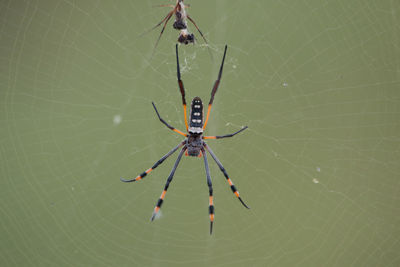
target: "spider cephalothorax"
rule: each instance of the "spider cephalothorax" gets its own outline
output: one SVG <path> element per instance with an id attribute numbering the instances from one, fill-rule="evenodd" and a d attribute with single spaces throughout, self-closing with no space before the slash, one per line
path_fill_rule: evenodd
<path id="1" fill-rule="evenodd" d="M 187 16 L 185 11 L 185 7 L 182 1 L 180 4 L 176 6 L 175 16 L 175 20 L 173 24 L 173 28 L 179 30 L 187 29 L 187 25 L 186 18 Z"/>
<path id="2" fill-rule="evenodd" d="M 189 135 L 187 138 L 186 146 L 187 148 L 187 155 L 196 157 L 201 156 L 201 150 L 203 147 L 204 143 L 201 137 L 201 135 Z"/>
<path id="3" fill-rule="evenodd" d="M 247 208 L 248 207 L 242 200 L 237 189 L 228 175 L 225 169 L 219 160 L 204 140 L 207 139 L 217 139 L 231 137 L 247 129 L 247 125 L 234 133 L 220 136 L 202 136 L 203 132 L 206 127 L 215 93 L 216 93 L 220 83 L 227 47 L 226 45 L 217 80 L 215 82 L 211 93 L 211 97 L 208 106 L 207 114 L 205 122 L 203 122 L 203 104 L 200 98 L 196 97 L 192 100 L 189 121 L 189 125 L 187 121 L 186 108 L 185 91 L 183 83 L 181 79 L 180 74 L 178 51 L 178 45 L 176 45 L 177 73 L 178 83 L 180 90 L 184 111 L 185 123 L 187 134 L 171 126 L 163 119 L 161 117 L 154 103 L 152 103 L 158 117 L 160 121 L 170 129 L 184 136 L 185 139 L 160 159 L 151 167 L 133 179 L 126 180 L 122 178 L 120 179 L 124 182 L 131 182 L 140 180 L 146 176 L 166 159 L 181 147 L 180 153 L 168 178 L 163 191 L 154 209 L 151 219 L 153 221 L 156 215 L 159 211 L 163 202 L 168 188 L 183 154 L 186 152 L 188 156 L 203 156 L 205 167 L 207 180 L 207 184 L 209 188 L 209 206 L 210 228 L 210 235 L 212 232 L 214 217 L 213 191 L 212 184 L 207 157 L 207 152 L 210 154 L 222 172 L 230 186 L 232 191 L 243 205 Z"/>

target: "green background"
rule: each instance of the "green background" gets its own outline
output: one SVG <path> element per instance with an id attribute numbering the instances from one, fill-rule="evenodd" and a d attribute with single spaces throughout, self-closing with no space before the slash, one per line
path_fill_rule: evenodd
<path id="1" fill-rule="evenodd" d="M 227 182 L 214 162 L 210 162 L 215 198 L 215 233 L 209 236 L 208 191 L 202 159 L 184 157 L 166 196 L 161 218 L 151 223 L 149 219 L 176 157 L 176 153 L 142 181 L 130 184 L 121 183 L 119 177 L 132 178 L 148 168 L 183 138 L 159 123 L 150 103 L 154 100 L 163 118 L 179 129 L 185 129 L 177 82 L 174 46 L 179 33 L 169 23 L 152 59 L 150 59 L 160 28 L 140 37 L 165 16 L 169 9 L 153 6 L 175 2 L 166 0 L 143 1 L 1 0 L 0 5 L 0 215 L 0 266 L 400 266 L 400 2 L 396 0 L 335 0 L 265 1 L 220 0 L 186 1 L 192 6 L 187 10 L 209 40 L 213 61 L 198 33 L 189 25 L 198 40 L 197 45 L 180 46 L 182 74 L 189 103 L 195 95 L 207 102 L 218 71 L 224 44 L 229 45 L 222 82 L 215 99 L 206 135 L 220 135 L 234 132 L 246 124 L 250 128 L 233 138 L 208 142 L 222 162 L 251 210 L 246 210 L 231 192 Z"/>

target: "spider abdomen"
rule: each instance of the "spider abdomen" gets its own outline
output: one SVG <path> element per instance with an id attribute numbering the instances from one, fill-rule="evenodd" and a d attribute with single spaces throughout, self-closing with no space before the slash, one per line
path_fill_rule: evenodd
<path id="1" fill-rule="evenodd" d="M 201 148 L 203 147 L 203 141 L 201 137 L 201 135 L 190 135 L 187 140 L 187 155 L 189 156 L 193 156 L 197 157 L 199 156 L 201 152 Z"/>
<path id="2" fill-rule="evenodd" d="M 189 133 L 194 134 L 202 134 L 203 132 L 203 105 L 202 101 L 199 97 L 195 97 L 192 101 L 191 105 L 191 109 L 189 125 L 189 130 L 188 128 Z"/>

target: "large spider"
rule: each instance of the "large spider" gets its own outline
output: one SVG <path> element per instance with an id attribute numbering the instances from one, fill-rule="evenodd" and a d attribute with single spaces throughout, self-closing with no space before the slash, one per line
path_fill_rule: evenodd
<path id="1" fill-rule="evenodd" d="M 177 150 L 182 147 L 174 166 L 168 178 L 163 191 L 154 209 L 151 219 L 152 222 L 159 211 L 164 200 L 167 190 L 179 163 L 184 152 L 189 156 L 199 157 L 203 156 L 204 160 L 207 182 L 209 189 L 209 206 L 210 228 L 210 234 L 212 234 L 214 216 L 213 191 L 206 151 L 207 150 L 225 176 L 230 186 L 232 191 L 240 201 L 244 207 L 249 208 L 242 200 L 237 189 L 228 175 L 224 167 L 208 145 L 202 140 L 209 139 L 218 139 L 231 137 L 243 131 L 249 127 L 246 126 L 234 133 L 220 136 L 203 136 L 202 134 L 206 127 L 214 98 L 215 92 L 216 94 L 221 79 L 227 46 L 225 46 L 224 54 L 220 68 L 218 77 L 214 84 L 211 94 L 206 119 L 203 125 L 203 105 L 202 101 L 199 97 L 195 97 L 192 101 L 191 106 L 190 121 L 189 126 L 187 121 L 186 108 L 185 91 L 183 83 L 180 76 L 180 72 L 178 50 L 178 45 L 176 45 L 177 75 L 178 83 L 182 97 L 182 101 L 184 112 L 185 123 L 188 134 L 184 133 L 168 124 L 164 119 L 162 119 L 153 101 L 152 104 L 160 121 L 170 129 L 186 137 L 183 141 L 166 154 L 151 167 L 135 178 L 128 180 L 121 178 L 121 181 L 126 182 L 132 182 L 140 180 L 152 171 Z"/>

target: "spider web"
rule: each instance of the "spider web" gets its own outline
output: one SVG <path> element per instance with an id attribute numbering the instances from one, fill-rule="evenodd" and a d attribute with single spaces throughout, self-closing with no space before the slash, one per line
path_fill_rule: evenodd
<path id="1" fill-rule="evenodd" d="M 150 102 L 155 102 L 163 118 L 178 129 L 185 130 L 177 82 L 174 47 L 178 34 L 169 23 L 152 60 L 151 55 L 159 30 L 137 37 L 162 19 L 169 9 L 152 7 L 168 1 L 21 1 L 2 0 L 0 4 L 1 198 L 1 266 L 245 266 L 399 266 L 400 234 L 400 167 L 400 93 L 399 2 L 394 0 L 340 1 L 256 1 L 222 0 L 190 1 L 189 13 L 209 40 L 213 61 L 193 25 L 189 28 L 199 38 L 196 46 L 180 46 L 181 67 L 189 104 L 193 96 L 200 96 L 206 104 L 219 67 L 224 45 L 229 45 L 222 81 L 214 102 L 206 134 L 217 135 L 231 133 L 248 124 L 249 129 L 232 138 L 208 142 L 223 164 L 251 210 L 244 209 L 231 192 L 228 183 L 209 156 L 215 199 L 215 227 L 212 237 L 208 232 L 208 191 L 202 159 L 183 157 L 166 196 L 160 217 L 150 224 L 150 216 L 176 158 L 176 153 L 140 182 L 130 184 L 120 183 L 119 177 L 134 177 L 148 168 L 182 139 L 159 122 Z"/>

